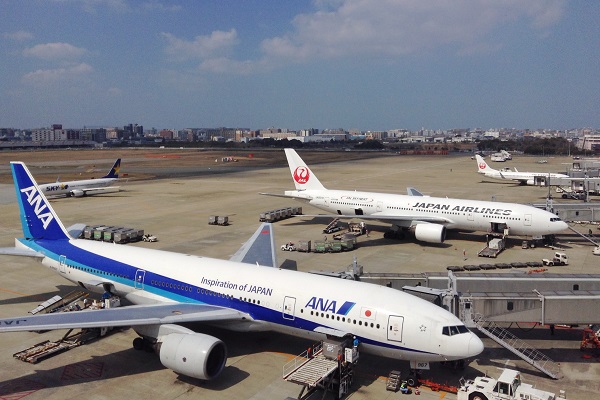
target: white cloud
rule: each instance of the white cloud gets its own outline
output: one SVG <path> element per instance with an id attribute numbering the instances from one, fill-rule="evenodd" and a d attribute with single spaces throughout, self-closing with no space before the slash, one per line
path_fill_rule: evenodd
<path id="1" fill-rule="evenodd" d="M 210 35 L 196 36 L 193 41 L 188 41 L 178 38 L 174 34 L 164 32 L 161 34 L 167 41 L 169 45 L 165 48 L 166 53 L 179 60 L 196 59 L 204 59 L 228 52 L 238 43 L 237 33 L 234 28 L 227 32 L 223 31 L 213 31 Z"/>
<path id="2" fill-rule="evenodd" d="M 395 1 L 391 0 L 349 0 L 342 2 L 336 0 L 332 2 L 320 1 L 321 9 L 311 14 L 300 14 L 293 19 L 294 30 L 283 36 L 264 40 L 261 47 L 267 58 L 283 58 L 294 61 L 352 56 L 396 56 L 415 53 L 445 46 L 453 46 L 460 52 L 467 53 L 476 48 L 499 48 L 497 43 L 487 43 L 490 34 L 503 25 L 522 19 L 530 19 L 533 29 L 547 29 L 557 22 L 564 12 L 564 0 L 506 0 L 502 1 L 472 0 L 450 0 L 433 2 L 418 0 Z"/>
<path id="3" fill-rule="evenodd" d="M 94 71 L 92 67 L 85 63 L 81 63 L 69 67 L 53 69 L 40 69 L 24 75 L 22 79 L 23 83 L 33 85 L 44 85 L 64 82 L 73 81 L 78 81 L 92 73 Z"/>
<path id="4" fill-rule="evenodd" d="M 56 42 L 58 43 L 51 43 L 41 44 L 28 48 L 23 51 L 24 56 L 34 57 L 46 60 L 61 60 L 76 59 L 84 55 L 87 51 L 86 49 L 77 47 L 67 43 Z"/>
<path id="5" fill-rule="evenodd" d="M 4 32 L 3 37 L 9 39 L 17 41 L 24 41 L 29 40 L 33 38 L 33 34 L 29 32 L 21 30 L 18 30 L 20 31 L 5 33 Z"/>

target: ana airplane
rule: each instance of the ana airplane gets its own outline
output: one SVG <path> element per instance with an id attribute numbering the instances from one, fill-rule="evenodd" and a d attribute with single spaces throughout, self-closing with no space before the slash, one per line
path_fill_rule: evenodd
<path id="1" fill-rule="evenodd" d="M 296 190 L 286 191 L 283 195 L 266 193 L 261 194 L 291 198 L 302 201 L 333 214 L 327 216 L 368 219 L 391 223 L 395 232 L 404 229 L 412 230 L 417 240 L 434 243 L 442 243 L 445 239 L 447 229 L 506 233 L 507 229 L 510 235 L 540 236 L 558 233 L 568 228 L 567 224 L 559 219 L 555 214 L 530 206 L 519 204 L 423 196 L 413 188 L 409 188 L 410 195 L 403 195 L 345 190 L 327 190 L 293 149 L 284 149 Z"/>
<path id="2" fill-rule="evenodd" d="M 404 292 L 378 285 L 294 271 L 278 269 L 274 257 L 275 248 L 270 224 L 263 224 L 249 241 L 228 261 L 197 256 L 74 238 L 69 234 L 23 163 L 11 162 L 24 237 L 15 240 L 15 247 L 1 250 L 2 254 L 20 255 L 40 258 L 43 264 L 68 280 L 93 291 L 117 296 L 135 305 L 107 309 L 37 315 L 0 319 L 0 332 L 97 327 L 131 326 L 141 336 L 134 340 L 134 348 L 151 347 L 158 352 L 162 364 L 178 373 L 201 379 L 214 379 L 225 367 L 227 356 L 225 344 L 215 337 L 195 332 L 178 324 L 196 322 L 214 325 L 240 332 L 268 330 L 313 339 L 321 339 L 328 335 L 343 337 L 350 335 L 360 340 L 360 350 L 387 357 L 418 362 L 458 360 L 478 355 L 484 349 L 481 340 L 466 328 L 460 320 L 444 309 Z"/>
<path id="3" fill-rule="evenodd" d="M 54 183 L 44 184 L 39 185 L 39 187 L 46 196 L 55 196 L 80 197 L 97 194 L 117 192 L 119 191 L 119 187 L 109 187 L 117 181 L 120 168 L 121 159 L 117 159 L 109 173 L 101 178 L 95 179 L 78 180 L 74 181 L 62 182 L 58 181 Z"/>
<path id="4" fill-rule="evenodd" d="M 565 174 L 555 173 L 529 172 L 519 172 L 516 168 L 512 172 L 508 167 L 501 170 L 497 170 L 490 167 L 480 155 L 475 155 L 478 169 L 478 173 L 490 178 L 508 181 L 517 181 L 524 185 L 536 185 L 536 177 L 545 178 L 569 178 L 569 176 Z"/>

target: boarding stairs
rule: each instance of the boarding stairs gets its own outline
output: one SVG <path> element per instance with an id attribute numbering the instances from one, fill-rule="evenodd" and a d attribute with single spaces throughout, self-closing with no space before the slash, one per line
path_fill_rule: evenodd
<path id="1" fill-rule="evenodd" d="M 559 365 L 539 351 L 531 347 L 524 341 L 518 338 L 507 330 L 497 325 L 495 322 L 486 320 L 482 315 L 476 314 L 473 319 L 477 329 L 496 342 L 553 379 L 558 379 L 562 377 Z"/>
<path id="2" fill-rule="evenodd" d="M 311 350 L 307 350 L 284 365 L 283 370 L 283 378 L 290 382 L 302 385 L 309 389 L 314 388 L 324 380 L 338 368 L 338 361 L 326 358 L 323 354 L 322 344 L 318 344 Z"/>

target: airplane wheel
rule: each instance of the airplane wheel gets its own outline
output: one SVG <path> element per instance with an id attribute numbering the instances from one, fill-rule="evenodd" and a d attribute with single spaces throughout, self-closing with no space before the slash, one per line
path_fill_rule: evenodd
<path id="1" fill-rule="evenodd" d="M 478 392 L 474 392 L 469 395 L 469 400 L 488 400 L 487 397 L 482 394 Z"/>
<path id="2" fill-rule="evenodd" d="M 133 339 L 133 346 L 135 350 L 140 350 L 144 349 L 144 340 L 140 337 Z"/>

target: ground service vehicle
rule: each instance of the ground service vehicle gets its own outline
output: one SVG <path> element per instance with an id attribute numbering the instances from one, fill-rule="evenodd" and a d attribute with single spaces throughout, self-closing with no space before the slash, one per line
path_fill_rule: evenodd
<path id="1" fill-rule="evenodd" d="M 473 380 L 467 380 L 461 379 L 461 385 L 457 394 L 457 400 L 514 400 L 518 399 L 541 400 L 554 400 L 557 396 L 553 393 L 537 389 L 531 385 L 522 383 L 520 372 L 512 369 L 504 369 L 499 378 L 495 379 L 486 376 L 482 377 L 478 377 Z M 563 391 L 560 398 L 565 398 Z"/>
<path id="2" fill-rule="evenodd" d="M 550 266 L 568 265 L 569 263 L 568 257 L 565 253 L 561 252 L 555 252 L 553 258 L 551 259 L 542 259 L 543 265 Z"/>

